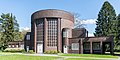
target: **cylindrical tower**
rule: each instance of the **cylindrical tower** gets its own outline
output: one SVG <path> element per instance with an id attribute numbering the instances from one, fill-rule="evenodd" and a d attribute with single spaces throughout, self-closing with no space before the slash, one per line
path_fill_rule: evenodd
<path id="1" fill-rule="evenodd" d="M 37 53 L 43 53 L 43 52 L 52 50 L 53 51 L 62 51 L 62 29 L 65 28 L 69 28 L 70 31 L 69 32 L 68 38 L 72 37 L 72 31 L 74 24 L 74 17 L 71 13 L 61 10 L 52 9 L 49 9 L 45 10 L 41 10 L 36 12 L 32 14 L 31 19 L 31 46 L 32 44 L 31 49 L 32 49 Z"/>

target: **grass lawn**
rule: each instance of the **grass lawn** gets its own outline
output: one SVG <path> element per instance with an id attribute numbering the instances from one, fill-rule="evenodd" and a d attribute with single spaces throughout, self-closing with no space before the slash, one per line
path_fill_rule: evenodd
<path id="1" fill-rule="evenodd" d="M 118 56 L 109 55 L 97 54 L 59 54 L 62 56 L 74 56 L 85 57 L 89 57 L 102 58 L 118 58 Z"/>
<path id="2" fill-rule="evenodd" d="M 64 60 L 95 60 L 97 59 L 93 59 L 81 58 L 69 58 Z"/>
<path id="3" fill-rule="evenodd" d="M 59 56 L 34 56 L 30 55 L 18 54 L 2 53 L 0 53 L 0 60 L 63 60 L 61 59 L 70 60 L 98 60 L 93 58 L 119 58 L 117 56 L 107 55 L 93 54 L 59 54 Z M 64 58 L 63 59 L 63 57 L 64 57 Z"/>
<path id="4" fill-rule="evenodd" d="M 0 56 L 0 60 L 55 60 L 59 57 L 54 57 L 42 56 L 31 56 L 19 55 L 5 55 L 7 56 L 4 55 L 2 56 Z"/>

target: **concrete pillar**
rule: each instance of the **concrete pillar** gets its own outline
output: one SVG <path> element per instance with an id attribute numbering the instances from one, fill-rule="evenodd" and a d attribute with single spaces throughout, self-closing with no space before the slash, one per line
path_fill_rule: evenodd
<path id="1" fill-rule="evenodd" d="M 101 40 L 100 42 L 101 54 L 103 54 L 103 42 Z"/>
<path id="2" fill-rule="evenodd" d="M 47 20 L 48 19 L 44 18 L 44 43 L 43 41 L 44 45 L 43 51 L 44 53 L 47 49 Z"/>
<path id="3" fill-rule="evenodd" d="M 110 54 L 114 54 L 114 43 L 112 41 L 110 44 Z"/>
<path id="4" fill-rule="evenodd" d="M 80 45 L 80 53 L 83 54 L 83 39 L 81 37 L 80 43 L 79 47 Z"/>
<path id="5" fill-rule="evenodd" d="M 90 42 L 90 52 L 92 55 L 93 51 L 92 46 L 92 42 Z"/>

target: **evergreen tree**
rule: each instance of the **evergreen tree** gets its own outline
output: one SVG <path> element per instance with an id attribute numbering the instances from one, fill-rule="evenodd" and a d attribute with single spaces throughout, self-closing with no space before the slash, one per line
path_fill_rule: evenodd
<path id="1" fill-rule="evenodd" d="M 96 26 L 94 35 L 97 36 L 105 36 L 114 35 L 115 31 L 114 29 L 115 27 L 113 23 L 116 19 L 116 14 L 114 9 L 112 5 L 107 1 L 105 1 L 100 11 L 99 12 L 98 17 L 96 22 L 97 28 Z"/>
<path id="2" fill-rule="evenodd" d="M 116 33 L 117 32 L 116 34 L 115 43 L 115 50 L 119 50 L 120 52 L 120 13 L 117 17 L 117 27 L 116 25 L 117 29 Z"/>
<path id="3" fill-rule="evenodd" d="M 15 17 L 14 15 L 13 17 L 13 15 L 9 13 L 5 14 L 4 13 L 1 15 L 0 22 L 2 28 L 1 33 L 2 36 L 1 39 L 0 43 L 1 42 L 4 47 L 5 44 L 6 46 L 8 42 L 13 41 L 14 41 L 15 34 L 13 33 L 18 32 L 19 32 L 19 25 L 16 20 Z"/>

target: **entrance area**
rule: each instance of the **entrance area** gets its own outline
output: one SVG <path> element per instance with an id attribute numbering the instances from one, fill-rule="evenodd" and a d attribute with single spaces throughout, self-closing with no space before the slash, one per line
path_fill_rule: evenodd
<path id="1" fill-rule="evenodd" d="M 64 53 L 68 53 L 67 50 L 68 52 L 66 44 L 64 47 Z"/>
<path id="2" fill-rule="evenodd" d="M 108 53 L 113 54 L 113 48 L 114 50 L 113 46 L 114 46 L 112 43 L 108 42 L 103 42 L 102 48 L 103 47 L 102 53 L 103 53 L 106 54 L 104 53 L 110 54 Z"/>
<path id="3" fill-rule="evenodd" d="M 37 44 L 37 53 L 43 53 L 43 44 Z"/>

